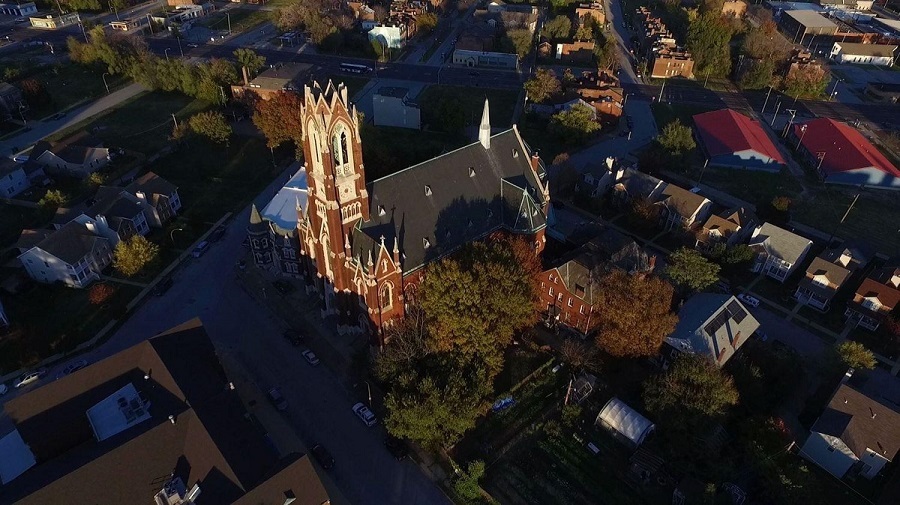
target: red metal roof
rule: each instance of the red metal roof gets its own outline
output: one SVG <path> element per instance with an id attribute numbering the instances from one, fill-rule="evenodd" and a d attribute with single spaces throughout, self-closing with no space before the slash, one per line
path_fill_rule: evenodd
<path id="1" fill-rule="evenodd" d="M 726 155 L 751 149 L 771 158 L 784 165 L 784 160 L 777 148 L 758 122 L 744 115 L 729 109 L 723 109 L 692 116 L 699 134 L 710 156 Z"/>
<path id="2" fill-rule="evenodd" d="M 900 171 L 874 146 L 856 129 L 844 123 L 827 118 L 819 118 L 800 124 L 794 124 L 793 132 L 799 139 L 802 135 L 801 144 L 812 156 L 818 157 L 820 152 L 825 154 L 821 164 L 821 170 L 825 173 L 836 173 L 874 167 L 895 177 L 900 177 Z M 806 133 L 801 130 L 802 126 L 806 126 Z"/>

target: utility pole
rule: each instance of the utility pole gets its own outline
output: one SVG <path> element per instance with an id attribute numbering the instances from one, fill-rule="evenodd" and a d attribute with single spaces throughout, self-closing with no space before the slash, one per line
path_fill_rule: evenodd
<path id="1" fill-rule="evenodd" d="M 776 106 L 776 109 L 770 126 L 774 127 L 774 124 L 776 120 L 777 116 L 778 113 L 780 108 L 781 102 L 779 101 Z"/>
<path id="2" fill-rule="evenodd" d="M 184 58 L 184 54 L 181 41 L 180 33 L 176 31 L 176 38 L 179 48 L 180 53 L 182 58 Z"/>
<path id="3" fill-rule="evenodd" d="M 174 113 L 171 114 L 174 124 L 174 125 L 177 130 L 178 126 L 178 125 L 176 117 Z"/>
<path id="4" fill-rule="evenodd" d="M 661 87 L 659 96 L 657 101 L 660 103 L 661 103 L 666 82 L 664 79 Z"/>
<path id="5" fill-rule="evenodd" d="M 151 15 L 149 12 L 147 15 L 148 22 L 148 26 L 152 35 L 154 34 L 152 20 Z"/>
<path id="6" fill-rule="evenodd" d="M 230 17 L 230 13 L 226 12 L 227 19 L 228 23 L 228 29 L 229 37 L 232 33 L 232 31 Z"/>
<path id="7" fill-rule="evenodd" d="M 110 90 L 107 82 L 105 78 L 106 75 L 110 75 L 108 73 L 104 73 L 102 76 L 103 82 L 105 86 L 108 95 L 109 93 L 110 95 Z"/>
<path id="8" fill-rule="evenodd" d="M 794 109 L 786 109 L 786 112 L 790 113 L 791 117 L 788 123 L 785 127 L 782 133 L 782 138 L 786 138 L 788 132 L 794 121 L 795 117 L 797 111 Z"/>
<path id="9" fill-rule="evenodd" d="M 770 93 L 772 92 L 773 86 L 769 85 L 769 90 L 767 93 L 762 110 L 761 109 L 761 114 L 764 114 L 768 101 L 770 97 Z"/>
<path id="10" fill-rule="evenodd" d="M 708 80 L 710 75 L 711 69 L 708 69 L 706 75 L 705 81 L 704 83 L 704 87 L 707 87 L 708 83 Z"/>
<path id="11" fill-rule="evenodd" d="M 848 216 L 851 210 L 852 210 L 860 195 L 858 192 L 849 206 L 839 222 L 835 225 L 830 236 L 829 240 L 829 244 L 833 239 L 836 232 L 839 226 L 844 223 L 845 220 Z"/>

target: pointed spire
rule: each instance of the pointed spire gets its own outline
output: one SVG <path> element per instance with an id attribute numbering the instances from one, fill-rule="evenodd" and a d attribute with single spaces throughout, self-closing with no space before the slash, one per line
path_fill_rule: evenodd
<path id="1" fill-rule="evenodd" d="M 487 97 L 485 101 L 483 113 L 479 130 L 479 141 L 485 149 L 489 149 L 490 147 L 491 128 L 490 124 L 489 103 Z"/>
<path id="2" fill-rule="evenodd" d="M 262 224 L 262 219 L 254 202 L 251 207 L 250 220 L 250 224 Z"/>
<path id="3" fill-rule="evenodd" d="M 371 250 L 369 250 L 368 253 L 368 261 L 367 259 L 368 272 L 370 275 L 374 275 L 374 264 Z"/>
<path id="4" fill-rule="evenodd" d="M 349 253 L 351 249 L 349 239 L 349 235 L 345 235 L 344 247 L 346 252 L 349 254 Z"/>
<path id="5" fill-rule="evenodd" d="M 395 235 L 394 239 L 393 254 L 393 259 L 395 264 L 399 267 L 400 261 L 400 254 L 398 238 Z"/>

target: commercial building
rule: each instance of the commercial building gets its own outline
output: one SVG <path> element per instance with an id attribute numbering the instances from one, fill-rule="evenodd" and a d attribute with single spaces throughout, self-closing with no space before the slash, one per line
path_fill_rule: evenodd
<path id="1" fill-rule="evenodd" d="M 313 65 L 301 63 L 286 63 L 274 65 L 265 70 L 250 81 L 247 69 L 242 69 L 244 85 L 232 85 L 231 90 L 234 98 L 241 98 L 251 93 L 264 100 L 268 100 L 277 93 L 287 91 L 299 92 L 309 79 L 313 69 Z"/>
<path id="2" fill-rule="evenodd" d="M 61 14 L 55 13 L 47 14 L 43 16 L 33 16 L 29 18 L 31 23 L 32 27 L 40 29 L 56 29 L 80 23 L 81 22 L 78 12 Z"/>
<path id="3" fill-rule="evenodd" d="M 470 67 L 478 67 L 502 69 L 513 70 L 518 70 L 519 61 L 517 54 L 507 53 L 491 52 L 460 49 L 456 49 L 453 53 L 452 64 Z"/>
<path id="4" fill-rule="evenodd" d="M 10 16 L 23 17 L 30 16 L 36 14 L 38 10 L 34 2 L 25 2 L 17 4 L 5 3 L 0 4 L 0 13 Z"/>
<path id="5" fill-rule="evenodd" d="M 710 165 L 733 168 L 756 170 L 779 171 L 784 164 L 784 159 L 774 143 L 759 123 L 744 115 L 729 109 L 722 109 L 693 116 L 698 142 Z"/>
<path id="6" fill-rule="evenodd" d="M 830 57 L 837 63 L 844 63 L 867 64 L 890 67 L 894 62 L 898 46 L 894 45 L 835 42 L 830 53 Z"/>
<path id="7" fill-rule="evenodd" d="M 115 31 L 130 32 L 142 31 L 148 26 L 147 17 L 140 17 L 142 18 L 117 20 L 109 23 L 110 28 Z"/>
<path id="8" fill-rule="evenodd" d="M 785 33 L 785 36 L 794 43 L 802 43 L 803 39 L 808 36 L 823 35 L 834 36 L 838 30 L 838 25 L 820 14 L 816 12 L 808 10 L 789 10 L 782 12 L 780 20 L 780 24 Z"/>

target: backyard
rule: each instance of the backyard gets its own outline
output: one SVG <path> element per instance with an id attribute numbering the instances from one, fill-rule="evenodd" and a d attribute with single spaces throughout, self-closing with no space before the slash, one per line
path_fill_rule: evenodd
<path id="1" fill-rule="evenodd" d="M 0 249 L 9 246 L 16 242 L 23 229 L 39 227 L 43 226 L 52 216 L 52 212 L 41 208 L 32 208 L 12 205 L 4 203 L 0 203 Z"/>

